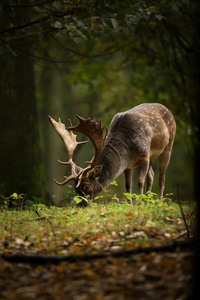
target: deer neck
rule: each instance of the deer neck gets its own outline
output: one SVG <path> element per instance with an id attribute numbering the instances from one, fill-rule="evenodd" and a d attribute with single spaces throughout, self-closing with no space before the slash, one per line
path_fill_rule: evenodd
<path id="1" fill-rule="evenodd" d="M 113 147 L 113 143 L 109 143 L 111 144 L 106 144 L 97 162 L 97 165 L 102 165 L 102 171 L 100 176 L 99 177 L 98 181 L 103 188 L 107 187 L 110 183 L 118 177 L 127 167 L 128 161 L 129 161 L 128 156 L 128 152 L 126 151 L 126 147 L 118 146 L 120 145 L 114 146 Z M 123 151 L 123 156 L 122 154 Z"/>

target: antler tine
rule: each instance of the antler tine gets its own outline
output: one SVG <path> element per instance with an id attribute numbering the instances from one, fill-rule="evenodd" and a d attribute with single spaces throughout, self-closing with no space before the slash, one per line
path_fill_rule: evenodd
<path id="1" fill-rule="evenodd" d="M 104 137 L 103 136 L 105 127 L 103 126 L 102 128 L 101 123 L 101 121 L 97 121 L 96 119 L 92 120 L 90 118 L 86 119 L 83 118 L 77 115 L 75 116 L 79 119 L 79 124 L 75 126 L 71 126 L 67 128 L 70 131 L 75 131 L 84 134 L 89 137 L 93 144 L 94 144 L 95 150 L 95 155 L 92 160 L 92 161 L 88 163 L 93 167 L 101 153 L 105 143 L 107 134 L 107 127 L 106 129 L 106 133 Z"/>
<path id="2" fill-rule="evenodd" d="M 62 182 L 58 182 L 54 177 L 53 179 L 55 183 L 61 186 L 67 184 L 70 180 L 74 180 L 78 177 L 73 175 L 72 175 L 68 176 L 70 177 L 64 176 L 65 180 Z"/>
<path id="3" fill-rule="evenodd" d="M 49 119 L 56 132 L 57 132 L 63 141 L 68 152 L 68 156 L 69 156 L 68 162 L 60 162 L 62 161 L 58 160 L 59 163 L 72 166 L 71 167 L 71 170 L 72 174 L 68 177 L 64 176 L 65 180 L 64 181 L 60 183 L 58 182 L 54 179 L 55 182 L 60 185 L 64 185 L 65 184 L 71 180 L 76 180 L 79 175 L 76 171 L 80 172 L 82 169 L 73 162 L 73 155 L 74 151 L 79 144 L 87 143 L 88 141 L 77 142 L 76 139 L 77 136 L 71 132 L 67 131 L 65 127 L 65 124 L 62 123 L 60 118 L 59 117 L 59 122 L 56 122 L 53 118 L 49 116 Z M 69 119 L 69 124 L 72 125 L 71 121 Z"/>
<path id="4" fill-rule="evenodd" d="M 74 167 L 75 169 L 73 173 L 77 174 L 75 173 L 78 172 L 78 173 L 82 170 L 84 170 L 82 168 L 76 165 L 73 161 L 63 162 L 58 159 L 57 160 L 60 164 L 67 165 L 71 165 L 72 170 Z"/>

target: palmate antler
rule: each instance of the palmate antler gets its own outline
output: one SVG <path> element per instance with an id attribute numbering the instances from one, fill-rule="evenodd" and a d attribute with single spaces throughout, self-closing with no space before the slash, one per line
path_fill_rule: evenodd
<path id="1" fill-rule="evenodd" d="M 63 141 L 68 152 L 68 156 L 69 156 L 68 162 L 63 162 L 59 160 L 57 161 L 60 163 L 66 165 L 70 165 L 72 174 L 69 177 L 65 176 L 64 175 L 65 180 L 64 181 L 60 183 L 58 182 L 54 179 L 55 182 L 59 185 L 63 185 L 67 183 L 71 180 L 76 180 L 81 172 L 83 170 L 73 162 L 73 155 L 75 148 L 76 150 L 77 145 L 86 143 L 89 141 L 77 142 L 76 139 L 77 136 L 72 132 L 68 132 L 65 127 L 65 124 L 62 123 L 60 119 L 59 118 L 59 122 L 56 122 L 53 118 L 49 116 L 49 119 L 54 128 L 59 135 Z M 71 122 L 70 120 L 70 125 L 72 125 Z"/>
<path id="2" fill-rule="evenodd" d="M 69 119 L 70 126 L 66 130 L 65 124 L 61 123 L 60 118 L 58 123 L 53 118 L 49 116 L 49 119 L 54 128 L 59 135 L 63 141 L 68 152 L 69 157 L 68 162 L 62 162 L 58 160 L 59 163 L 71 166 L 71 170 L 72 174 L 68 177 L 64 176 L 65 180 L 60 183 L 53 179 L 59 185 L 63 185 L 67 183 L 71 180 L 75 180 L 76 186 L 79 186 L 82 178 L 88 171 L 94 167 L 96 163 L 98 158 L 101 153 L 104 146 L 107 134 L 107 127 L 106 129 L 106 133 L 103 138 L 104 128 L 106 127 L 101 127 L 101 122 L 97 122 L 96 120 L 91 121 L 90 119 L 84 119 L 77 115 L 77 117 L 79 120 L 79 124 L 76 126 L 72 126 L 71 122 Z M 73 155 L 75 148 L 76 150 L 77 145 L 86 143 L 89 141 L 77 142 L 76 139 L 76 135 L 71 131 L 75 131 L 87 135 L 90 139 L 94 145 L 95 149 L 95 154 L 91 162 L 89 162 L 89 166 L 84 169 L 76 165 L 73 161 Z"/>
<path id="3" fill-rule="evenodd" d="M 90 118 L 86 119 L 84 119 L 80 116 L 76 115 L 80 123 L 76 126 L 71 126 L 67 128 L 67 130 L 72 131 L 78 132 L 88 136 L 94 145 L 95 149 L 95 154 L 91 162 L 88 162 L 90 163 L 92 169 L 94 167 L 103 149 L 106 140 L 107 134 L 107 127 L 103 126 L 102 128 L 101 123 L 101 121 L 91 120 Z M 104 137 L 103 138 L 104 130 L 105 128 L 106 132 Z"/>

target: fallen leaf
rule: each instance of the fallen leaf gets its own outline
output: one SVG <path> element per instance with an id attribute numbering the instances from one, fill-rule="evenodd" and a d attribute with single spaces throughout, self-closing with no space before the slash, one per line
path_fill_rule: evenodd
<path id="1" fill-rule="evenodd" d="M 136 238 L 147 238 L 147 236 L 145 232 L 143 231 L 139 231 L 134 233 L 131 235 L 131 237 Z M 130 236 L 129 237 L 130 239 Z"/>

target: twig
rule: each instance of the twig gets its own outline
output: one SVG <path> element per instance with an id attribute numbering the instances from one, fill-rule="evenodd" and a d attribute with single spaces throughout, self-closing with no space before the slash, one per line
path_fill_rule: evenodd
<path id="1" fill-rule="evenodd" d="M 186 239 L 187 237 L 187 240 L 190 236 L 189 228 L 188 227 L 184 213 L 182 207 L 181 202 L 179 197 L 177 198 L 178 200 L 178 202 L 182 216 L 185 226 L 187 233 Z"/>

